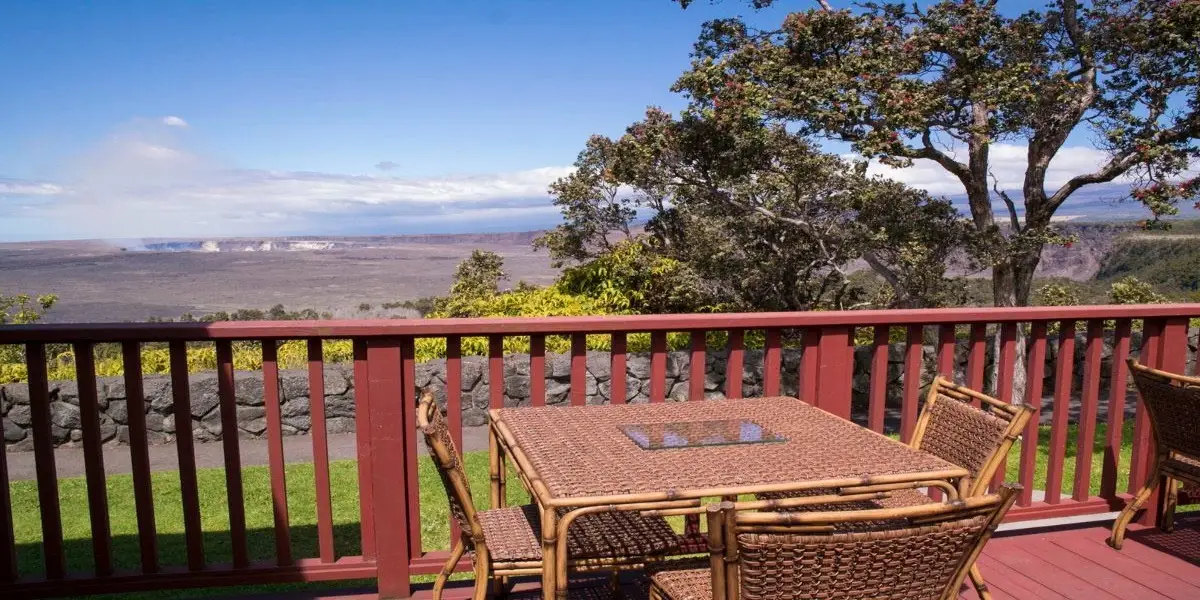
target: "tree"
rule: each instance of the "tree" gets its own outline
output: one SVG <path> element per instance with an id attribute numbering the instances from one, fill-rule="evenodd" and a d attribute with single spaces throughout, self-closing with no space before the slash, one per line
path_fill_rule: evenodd
<path id="1" fill-rule="evenodd" d="M 454 280 L 450 291 L 451 295 L 464 297 L 475 298 L 498 293 L 500 282 L 508 277 L 503 270 L 503 258 L 494 252 L 475 249 L 470 257 L 459 263 L 454 274 Z"/>
<path id="2" fill-rule="evenodd" d="M 580 155 L 575 172 L 550 186 L 565 222 L 538 240 L 536 246 L 548 248 L 557 263 L 595 261 L 633 240 L 649 252 L 675 260 L 694 272 L 705 307 L 753 310 L 806 310 L 816 308 L 852 308 L 865 304 L 863 292 L 848 276 L 856 261 L 866 261 L 893 289 L 887 300 L 896 307 L 946 303 L 952 286 L 945 276 L 947 260 L 960 248 L 966 231 L 949 203 L 894 182 L 867 177 L 864 166 L 820 151 L 801 136 L 779 126 L 770 126 L 735 112 L 687 111 L 678 118 L 653 107 L 618 140 L 594 136 Z M 648 218 L 642 233 L 633 225 L 636 218 Z"/>
<path id="3" fill-rule="evenodd" d="M 1052 282 L 1044 285 L 1037 290 L 1035 297 L 1036 305 L 1041 306 L 1076 306 L 1081 303 L 1079 295 L 1074 287 L 1068 284 L 1057 282 Z"/>
<path id="4" fill-rule="evenodd" d="M 1027 306 L 1043 245 L 1067 241 L 1051 226 L 1054 213 L 1079 189 L 1130 175 L 1140 183 L 1131 196 L 1147 205 L 1156 218 L 1174 213 L 1177 203 L 1200 193 L 1197 179 L 1174 182 L 1200 154 L 1200 3 L 1196 0 L 1096 0 L 1085 6 L 1074 0 L 1054 0 L 1047 9 L 1009 17 L 993 1 L 943 0 L 923 9 L 914 4 L 864 2 L 859 10 L 835 10 L 827 3 L 788 15 L 779 29 L 765 31 L 752 28 L 740 17 L 707 22 L 696 45 L 693 66 L 674 86 L 689 97 L 694 110 L 720 112 L 732 109 L 794 132 L 847 142 L 862 156 L 901 168 L 921 159 L 934 162 L 961 182 L 970 205 L 974 255 L 992 268 L 994 304 Z M 1093 171 L 1078 173 L 1058 187 L 1047 189 L 1048 166 L 1073 133 L 1090 126 L 1097 146 L 1107 151 L 1107 159 Z M 1019 198 L 997 187 L 988 152 L 995 142 L 1017 139 L 1028 144 L 1027 165 Z M 993 199 L 1005 206 L 1002 217 L 993 212 Z M 772 4 L 773 0 L 751 0 L 756 9 Z"/>
<path id="5" fill-rule="evenodd" d="M 618 151 L 617 142 L 604 136 L 594 135 L 588 141 L 575 162 L 575 173 L 552 182 L 549 192 L 562 213 L 566 224 L 536 239 L 533 247 L 548 249 L 556 267 L 560 267 L 569 261 L 584 261 L 595 257 L 597 253 L 614 250 L 614 243 L 633 238 L 633 226 L 639 206 L 648 206 L 660 214 L 667 207 L 658 199 L 624 193 L 614 171 Z"/>
<path id="6" fill-rule="evenodd" d="M 56 295 L 42 295 L 35 297 L 25 293 L 10 295 L 0 294 L 0 326 L 11 324 L 28 324 L 37 322 L 55 305 L 58 299 Z M 0 381 L 6 382 L 20 380 L 25 377 L 24 348 L 18 345 L 0 345 Z"/>
<path id="7" fill-rule="evenodd" d="M 27 324 L 39 321 L 46 312 L 53 308 L 58 299 L 56 295 L 42 295 L 35 297 L 25 294 L 5 295 L 0 293 L 0 325 L 9 324 Z"/>
<path id="8" fill-rule="evenodd" d="M 503 268 L 503 258 L 495 252 L 475 249 L 470 256 L 457 265 L 449 295 L 434 300 L 431 312 L 440 316 L 455 317 L 472 316 L 473 311 L 469 308 L 479 301 L 496 297 L 500 292 L 500 282 L 508 277 Z"/>
<path id="9" fill-rule="evenodd" d="M 584 262 L 564 269 L 556 285 L 563 293 L 583 296 L 599 301 L 610 311 L 618 313 L 650 314 L 698 312 L 716 308 L 709 283 L 688 264 L 655 251 L 647 239 L 631 239 L 616 242 L 611 248 Z"/>
<path id="10" fill-rule="evenodd" d="M 1111 304 L 1161 304 L 1169 301 L 1166 297 L 1155 290 L 1153 286 L 1132 276 L 1127 276 L 1113 283 L 1109 293 Z"/>

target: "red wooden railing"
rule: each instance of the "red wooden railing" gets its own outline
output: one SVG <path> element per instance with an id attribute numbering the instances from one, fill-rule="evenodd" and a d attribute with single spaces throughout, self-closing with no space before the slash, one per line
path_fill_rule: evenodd
<path id="1" fill-rule="evenodd" d="M 1126 465 L 1119 454 L 1127 385 L 1123 361 L 1130 355 L 1165 370 L 1182 371 L 1188 366 L 1188 319 L 1200 316 L 1200 304 L 1176 305 L 634 316 L 617 317 L 356 321 L 14 326 L 0 328 L 0 344 L 23 344 L 27 361 L 44 567 L 36 574 L 19 572 L 4 454 L 0 460 L 0 597 L 11 598 L 232 584 L 375 578 L 384 597 L 408 597 L 412 575 L 437 573 L 445 554 L 422 548 L 415 407 L 416 338 L 446 339 L 446 405 L 454 439 L 462 443 L 462 337 L 486 337 L 490 407 L 504 405 L 504 337 L 529 336 L 530 405 L 546 404 L 546 335 L 569 338 L 569 404 L 583 404 L 587 399 L 587 335 L 611 335 L 611 366 L 615 375 L 626 372 L 629 333 L 650 333 L 650 402 L 663 402 L 667 396 L 668 333 L 690 333 L 690 373 L 702 374 L 711 351 L 705 334 L 727 331 L 724 395 L 741 398 L 747 390 L 743 377 L 750 339 L 762 340 L 761 395 L 775 395 L 791 388 L 816 406 L 882 432 L 897 414 L 901 439 L 910 437 L 930 370 L 953 372 L 959 347 L 966 360 L 961 379 L 979 389 L 988 381 L 987 361 L 995 356 L 999 374 L 986 390 L 1010 402 L 1019 340 L 1026 339 L 1028 384 L 1021 401 L 1041 407 L 1047 353 L 1057 351 L 1046 481 L 1035 480 L 1039 427 L 1031 422 L 1014 454 L 1024 491 L 1009 518 L 1016 520 L 1101 513 L 1119 509 L 1147 475 L 1151 436 L 1144 411 L 1138 406 L 1132 460 Z M 224 432 L 237 431 L 232 342 L 262 341 L 274 558 L 255 563 L 248 551 L 239 440 L 233 435 L 223 436 L 231 564 L 213 564 L 206 553 L 193 440 L 187 434 L 176 440 L 186 547 L 186 565 L 162 565 L 148 458 L 140 344 L 168 342 L 175 416 L 180 425 L 191 422 L 186 343 L 201 342 L 216 344 L 219 409 Z M 53 446 L 46 363 L 46 344 L 74 344 L 91 530 L 91 572 L 67 573 Z M 114 571 L 92 347 L 115 342 L 122 348 L 140 568 L 133 572 Z M 322 339 L 352 339 L 358 458 L 359 542 L 356 555 L 337 556 L 324 409 Z M 316 556 L 293 557 L 287 478 L 284 465 L 277 342 L 307 339 L 317 524 Z M 1091 494 L 1091 452 L 1076 453 L 1074 481 L 1064 481 L 1070 398 L 1079 398 L 1078 445 L 1090 449 L 1096 435 L 1103 364 L 1112 370 L 1109 403 L 1099 496 Z M 867 341 L 865 407 L 853 413 L 854 339 Z M 1076 329 L 1084 331 L 1082 386 L 1076 390 L 1073 358 Z M 611 402 L 626 402 L 625 376 L 609 377 Z M 692 376 L 686 392 L 691 400 L 705 397 L 704 377 Z M 799 348 L 800 357 L 794 373 L 783 372 L 785 349 Z M 903 349 L 898 362 L 888 354 L 900 332 Z M 898 380 L 888 374 L 893 361 L 901 366 Z M 1106 359 L 1103 345 L 1110 339 L 1114 350 Z M 1127 488 L 1117 488 L 1122 474 L 1129 474 Z"/>

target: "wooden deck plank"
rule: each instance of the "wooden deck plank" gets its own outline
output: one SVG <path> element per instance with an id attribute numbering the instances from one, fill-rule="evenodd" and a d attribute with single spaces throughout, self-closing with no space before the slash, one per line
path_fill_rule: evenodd
<path id="1" fill-rule="evenodd" d="M 1140 532 L 1150 528 L 1139 526 L 1131 526 L 1129 534 L 1120 554 L 1135 560 L 1146 566 L 1168 574 L 1186 581 L 1200 581 L 1200 565 L 1143 544 L 1138 540 Z M 1100 545 L 1104 548 L 1111 550 L 1106 543 L 1109 534 L 1109 530 L 1105 528 L 1085 528 L 1077 531 L 1078 537 Z M 1182 535 L 1189 532 L 1183 529 L 1178 529 L 1176 535 Z"/>
<path id="2" fill-rule="evenodd" d="M 980 570 L 989 589 L 1002 591 L 1017 598 L 1035 600 L 1063 600 L 1064 596 L 1046 587 L 1037 581 L 988 556 L 985 549 L 985 553 L 977 562 Z M 961 597 L 967 598 L 978 598 L 973 588 Z"/>
<path id="3" fill-rule="evenodd" d="M 1012 592 L 989 583 L 988 587 L 991 594 L 992 600 L 1030 600 L 1028 599 L 1041 600 L 1051 597 L 1019 592 Z M 960 595 L 957 597 L 961 600 L 981 600 L 969 579 L 962 585 Z M 1051 598 L 1057 599 L 1061 599 L 1061 596 L 1056 595 Z"/>
<path id="4" fill-rule="evenodd" d="M 1094 585 L 1123 598 L 1140 598 L 1148 600 L 1166 600 L 1168 597 L 1144 585 L 1105 565 L 1069 552 L 1064 552 L 1063 548 L 1053 543 L 1055 535 L 1026 535 L 1020 540 L 1024 551 L 1040 559 L 1047 564 L 1055 566 L 1081 578 Z"/>
<path id="5" fill-rule="evenodd" d="M 992 547 L 993 544 L 1000 546 L 994 542 L 988 546 L 989 555 L 997 561 L 1025 574 L 1032 579 L 1042 582 L 1045 586 L 1073 600 L 1114 599 L 1121 598 L 1099 587 L 1071 572 L 1050 564 L 1026 551 L 1022 544 L 1007 544 L 1002 547 Z M 1001 542 L 1007 540 L 995 540 Z"/>
<path id="6" fill-rule="evenodd" d="M 1137 582 L 1169 598 L 1180 600 L 1189 600 L 1200 596 L 1200 582 L 1191 583 L 1154 568 L 1154 565 L 1147 565 L 1109 547 L 1076 536 L 1064 535 L 1053 538 L 1053 544 L 1087 560 L 1094 562 Z M 1200 578 L 1200 568 L 1193 578 Z"/>
<path id="7" fill-rule="evenodd" d="M 1108 523 L 1070 529 L 1029 532 L 1010 532 L 992 540 L 979 559 L 979 565 L 995 600 L 1087 600 L 1121 598 L 1181 600 L 1200 597 L 1200 519 L 1182 517 L 1174 534 L 1164 534 L 1152 528 L 1133 526 L 1123 551 L 1112 550 L 1103 543 L 1108 533 Z M 246 599 L 307 600 L 341 598 L 364 599 L 378 596 L 360 589 L 288 591 L 265 595 L 259 593 Z M 470 581 L 456 581 L 446 588 L 445 600 L 467 600 L 471 592 Z M 538 597 L 536 578 L 519 578 L 513 599 Z M 412 598 L 425 600 L 431 597 L 428 583 L 414 586 Z M 635 575 L 627 573 L 627 598 L 639 598 Z M 959 597 L 965 600 L 978 600 L 975 591 L 968 583 L 963 588 Z"/>

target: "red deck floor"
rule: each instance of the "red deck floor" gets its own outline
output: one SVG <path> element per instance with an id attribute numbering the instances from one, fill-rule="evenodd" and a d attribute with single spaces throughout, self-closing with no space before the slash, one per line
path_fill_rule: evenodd
<path id="1" fill-rule="evenodd" d="M 985 550 L 979 565 L 996 598 L 1047 599 L 1200 599 L 1200 519 L 1180 520 L 1174 533 L 1166 534 L 1154 529 L 1133 527 L 1122 550 L 1118 552 L 1107 546 L 1108 528 L 1101 526 L 1009 536 L 994 539 Z M 977 598 L 973 590 L 964 594 L 963 598 Z"/>
<path id="2" fill-rule="evenodd" d="M 1081 600 L 1200 600 L 1200 517 L 1179 518 L 1176 530 L 1171 534 L 1133 525 L 1122 552 L 1107 547 L 1108 524 L 1050 531 L 1008 533 L 993 539 L 985 550 L 980 566 L 996 600 L 1076 599 Z M 375 598 L 374 594 L 340 595 L 333 592 L 248 597 L 257 600 L 269 597 L 290 600 L 325 598 Z M 455 586 L 447 589 L 444 599 L 451 600 L 469 599 L 470 587 Z M 413 596 L 422 600 L 432 597 L 427 589 L 420 589 Z M 976 599 L 974 589 L 964 589 L 963 598 Z M 511 598 L 523 600 L 540 596 L 518 593 Z"/>

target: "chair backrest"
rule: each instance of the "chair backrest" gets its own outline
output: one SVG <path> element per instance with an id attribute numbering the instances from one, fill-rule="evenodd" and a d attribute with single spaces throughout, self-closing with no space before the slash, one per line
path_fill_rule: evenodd
<path id="1" fill-rule="evenodd" d="M 1025 405 L 1011 405 L 972 389 L 958 385 L 943 376 L 937 376 L 930 386 L 922 412 L 910 441 L 912 447 L 927 452 L 963 468 L 971 473 L 966 490 L 968 496 L 982 494 L 1014 442 L 1018 438 L 1033 414 L 1033 408 Z M 980 407 L 973 406 L 972 402 L 978 402 Z"/>
<path id="2" fill-rule="evenodd" d="M 436 467 L 448 497 L 449 511 L 461 530 L 463 543 L 470 547 L 484 541 L 483 531 L 478 518 L 461 457 L 453 441 L 446 423 L 431 391 L 425 390 L 420 400 L 416 416 L 418 429 L 422 432 L 431 457 Z"/>
<path id="3" fill-rule="evenodd" d="M 997 494 L 968 498 L 962 501 L 889 509 L 817 512 L 739 512 L 735 503 L 723 503 L 720 532 L 710 537 L 710 547 L 724 553 L 724 572 L 713 577 L 714 600 L 759 600 L 798 597 L 832 600 L 860 598 L 887 600 L 946 600 L 957 597 L 964 577 L 1014 500 L 1018 487 L 1006 486 Z M 847 527 L 848 523 L 877 523 L 868 530 Z"/>
<path id="4" fill-rule="evenodd" d="M 1194 458 L 1200 458 L 1200 378 L 1186 376 L 1155 369 L 1142 365 L 1133 359 L 1129 359 L 1128 364 L 1154 430 L 1157 442 L 1162 449 L 1182 453 Z"/>

